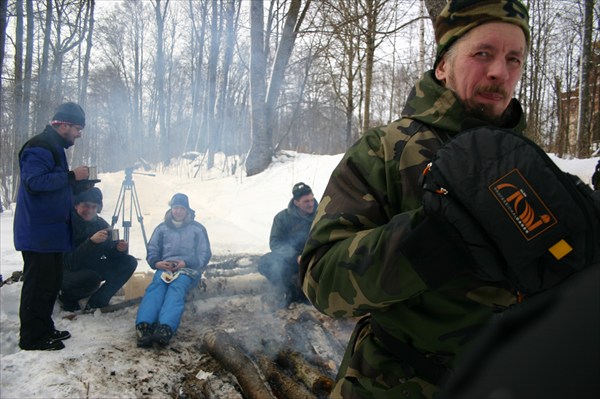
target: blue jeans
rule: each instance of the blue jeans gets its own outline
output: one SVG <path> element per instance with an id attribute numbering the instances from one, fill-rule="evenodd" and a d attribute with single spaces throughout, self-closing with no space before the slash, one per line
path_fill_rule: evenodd
<path id="1" fill-rule="evenodd" d="M 161 278 L 162 270 L 157 270 L 154 275 L 153 279 L 146 291 L 139 308 L 136 320 L 136 325 L 143 322 L 151 324 L 156 323 L 169 325 L 175 334 L 179 325 L 185 306 L 185 298 L 187 293 L 192 287 L 196 285 L 197 281 L 186 275 L 181 274 L 174 280 L 170 283 L 165 283 Z"/>

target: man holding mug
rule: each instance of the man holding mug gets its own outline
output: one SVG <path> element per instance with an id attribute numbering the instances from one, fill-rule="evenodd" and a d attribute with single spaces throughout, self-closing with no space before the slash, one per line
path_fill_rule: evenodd
<path id="1" fill-rule="evenodd" d="M 63 309 L 67 311 L 80 310 L 79 299 L 90 297 L 84 308 L 86 312 L 109 305 L 110 299 L 129 279 L 137 267 L 137 260 L 132 256 L 128 254 L 128 242 L 118 239 L 117 231 L 111 230 L 109 223 L 97 215 L 102 209 L 102 193 L 96 186 L 78 194 L 74 200 L 74 211 L 72 217 L 73 225 L 74 251 L 64 254 L 64 271 L 61 292 L 59 300 Z M 100 287 L 103 280 L 104 284 Z"/>

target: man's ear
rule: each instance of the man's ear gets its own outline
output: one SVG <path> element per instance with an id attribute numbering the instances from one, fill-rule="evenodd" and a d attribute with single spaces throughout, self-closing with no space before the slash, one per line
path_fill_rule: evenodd
<path id="1" fill-rule="evenodd" d="M 445 57 L 443 57 L 438 64 L 435 69 L 435 76 L 437 80 L 443 83 L 445 83 L 445 82 L 447 75 L 446 65 L 446 61 Z"/>

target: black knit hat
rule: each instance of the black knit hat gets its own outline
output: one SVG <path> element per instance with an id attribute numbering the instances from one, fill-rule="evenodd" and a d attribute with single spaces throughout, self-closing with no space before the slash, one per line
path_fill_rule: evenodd
<path id="1" fill-rule="evenodd" d="M 59 105 L 52 119 L 51 124 L 68 123 L 85 127 L 85 113 L 81 106 L 75 103 L 71 102 L 67 102 Z"/>
<path id="2" fill-rule="evenodd" d="M 302 182 L 301 182 L 294 184 L 292 192 L 294 200 L 299 200 L 302 196 L 313 193 L 311 187 Z"/>
<path id="3" fill-rule="evenodd" d="M 102 204 L 103 196 L 101 191 L 97 187 L 93 187 L 81 192 L 75 196 L 74 200 L 74 204 L 76 205 L 83 202 L 89 202 L 98 204 L 99 208 L 102 209 Z"/>

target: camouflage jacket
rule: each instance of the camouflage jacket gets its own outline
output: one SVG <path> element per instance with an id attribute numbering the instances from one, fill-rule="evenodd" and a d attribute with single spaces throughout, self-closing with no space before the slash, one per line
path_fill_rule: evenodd
<path id="1" fill-rule="evenodd" d="M 319 206 L 302 257 L 303 290 L 316 308 L 333 317 L 351 317 L 369 314 L 388 334 L 427 355 L 442 355 L 447 367 L 451 368 L 475 330 L 487 322 L 495 311 L 502 310 L 515 302 L 515 297 L 507 285 L 479 281 L 469 276 L 453 279 L 434 290 L 429 289 L 400 251 L 399 242 L 413 231 L 423 217 L 421 204 L 422 190 L 418 182 L 424 168 L 441 144 L 460 131 L 460 123 L 469 115 L 452 92 L 439 85 L 430 70 L 413 88 L 400 119 L 384 127 L 371 129 L 349 149 L 333 173 Z M 371 327 L 367 324 L 363 331 L 355 331 L 355 341 L 350 343 L 338 376 L 338 385 L 333 397 L 430 397 L 438 388 L 402 370 L 401 362 L 389 353 L 370 333 Z M 513 99 L 502 125 L 520 132 L 526 125 L 519 103 Z M 430 250 L 437 251 L 436 242 L 429 242 Z M 415 396 L 405 395 L 414 389 Z"/>

